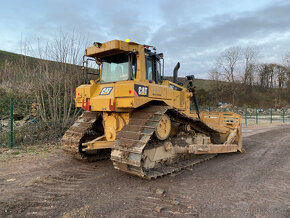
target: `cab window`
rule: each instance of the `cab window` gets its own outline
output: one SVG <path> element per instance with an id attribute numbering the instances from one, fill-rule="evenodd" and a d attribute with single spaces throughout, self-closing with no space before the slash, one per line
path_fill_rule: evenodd
<path id="1" fill-rule="evenodd" d="M 127 80 L 129 79 L 129 75 L 128 71 L 129 67 L 128 60 L 128 55 L 126 54 L 120 54 L 122 55 L 117 55 L 108 57 L 104 59 L 102 64 L 101 83 L 106 83 L 120 81 Z"/>
<path id="2" fill-rule="evenodd" d="M 132 79 L 135 79 L 136 77 L 137 66 L 136 65 L 136 55 L 133 55 L 131 60 L 132 62 L 131 66 L 132 65 L 131 67 L 132 71 Z"/>
<path id="3" fill-rule="evenodd" d="M 146 58 L 146 80 L 153 81 L 153 63 L 151 58 Z"/>
<path id="4" fill-rule="evenodd" d="M 161 65 L 159 61 L 156 61 L 156 79 L 155 77 L 156 83 L 161 83 Z"/>

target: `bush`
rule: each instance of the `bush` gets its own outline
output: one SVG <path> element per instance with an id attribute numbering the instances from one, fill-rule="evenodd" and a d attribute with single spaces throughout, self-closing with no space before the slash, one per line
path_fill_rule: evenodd
<path id="1" fill-rule="evenodd" d="M 36 124 L 26 123 L 25 125 L 16 127 L 14 129 L 14 146 L 31 145 L 47 142 L 55 143 L 59 143 L 60 139 L 64 132 L 64 131 L 61 126 L 50 125 L 47 123 L 42 123 L 40 122 Z M 0 146 L 3 147 L 9 147 L 10 145 L 10 131 L 6 131 L 1 133 L 0 134 Z"/>
<path id="2" fill-rule="evenodd" d="M 1 95 L 0 102 L 0 119 L 6 116 L 9 116 L 10 112 L 10 99 L 13 98 L 14 98 L 14 114 L 20 115 L 24 116 L 29 114 L 31 109 L 31 106 L 33 102 L 34 101 L 32 96 L 20 93 L 14 92 L 8 92 L 3 89 L 0 89 L 0 97 Z"/>

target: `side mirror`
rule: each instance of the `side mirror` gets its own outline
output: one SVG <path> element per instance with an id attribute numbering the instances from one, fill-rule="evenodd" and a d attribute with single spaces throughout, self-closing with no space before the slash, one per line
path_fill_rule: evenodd
<path id="1" fill-rule="evenodd" d="M 191 81 L 195 79 L 195 76 L 193 75 L 189 75 L 185 77 L 187 78 L 187 80 Z"/>
<path id="2" fill-rule="evenodd" d="M 189 82 L 187 86 L 187 88 L 192 88 L 193 87 L 194 88 L 193 80 L 195 79 L 194 75 L 187 75 L 186 77 Z"/>

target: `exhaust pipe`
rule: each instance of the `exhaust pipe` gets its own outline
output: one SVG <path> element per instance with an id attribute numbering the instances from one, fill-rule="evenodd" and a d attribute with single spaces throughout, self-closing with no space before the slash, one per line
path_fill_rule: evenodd
<path id="1" fill-rule="evenodd" d="M 180 67 L 180 63 L 178 62 L 175 67 L 173 71 L 173 83 L 177 83 L 176 84 L 178 83 L 177 77 L 178 79 L 178 71 Z"/>

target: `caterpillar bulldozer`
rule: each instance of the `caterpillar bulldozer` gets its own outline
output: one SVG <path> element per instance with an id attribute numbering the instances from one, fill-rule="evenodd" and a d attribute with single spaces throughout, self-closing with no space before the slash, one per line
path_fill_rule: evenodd
<path id="1" fill-rule="evenodd" d="M 175 172 L 211 158 L 220 153 L 243 152 L 241 130 L 241 117 L 235 113 L 227 112 L 199 111 L 193 82 L 194 76 L 187 76 L 189 86 L 185 87 L 178 79 L 179 62 L 173 70 L 173 81 L 165 80 L 164 75 L 164 61 L 162 53 L 157 53 L 155 47 L 128 41 L 114 40 L 105 43 L 95 42 L 92 47 L 86 49 L 84 59 L 84 72 L 85 84 L 76 88 L 76 94 L 75 103 L 77 108 L 81 108 L 85 111 L 66 132 L 62 139 L 62 149 L 72 157 L 82 160 L 94 161 L 108 158 L 110 157 L 116 169 L 147 179 L 155 178 Z M 88 64 L 89 60 L 98 64 L 99 70 L 90 74 L 97 74 L 94 79 L 88 80 Z"/>

